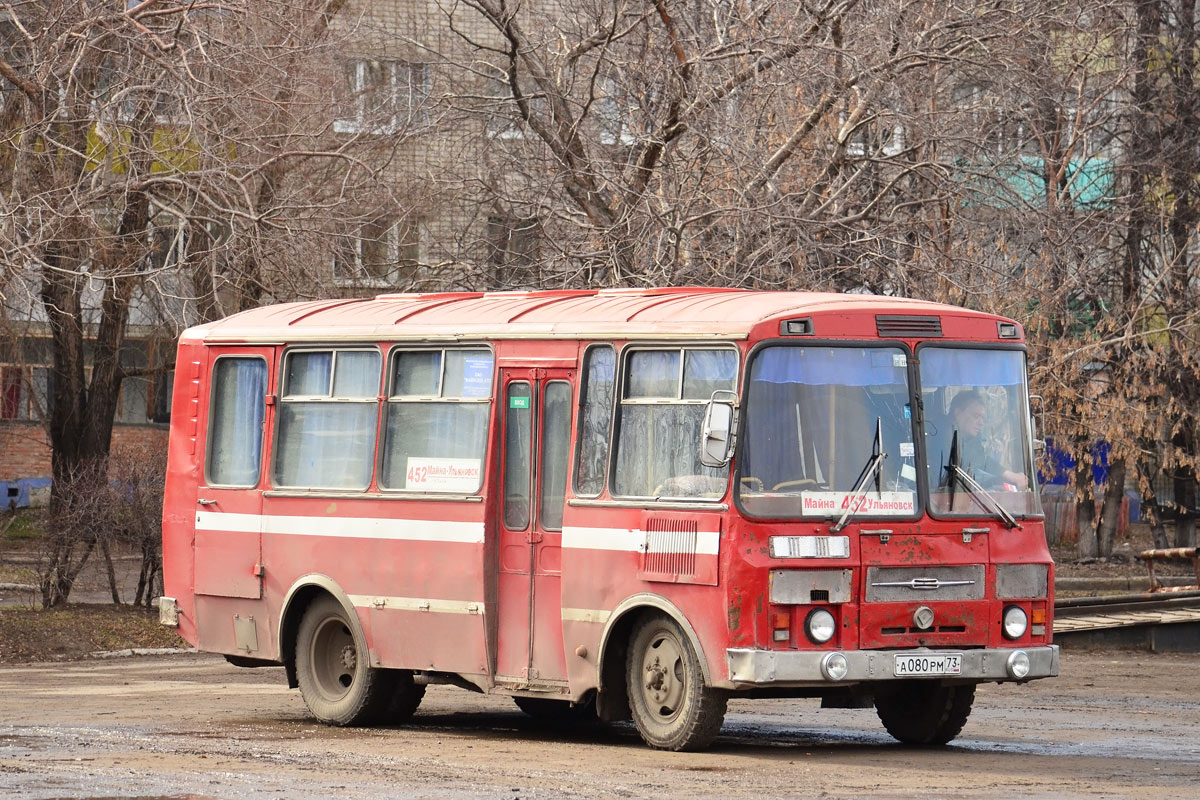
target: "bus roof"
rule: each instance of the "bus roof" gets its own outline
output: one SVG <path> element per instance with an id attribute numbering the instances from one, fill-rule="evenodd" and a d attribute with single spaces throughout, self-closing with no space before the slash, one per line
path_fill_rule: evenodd
<path id="1" fill-rule="evenodd" d="M 677 337 L 745 339 L 754 327 L 771 320 L 827 315 L 886 315 L 971 318 L 980 321 L 1004 318 L 949 305 L 903 298 L 858 294 L 791 292 L 687 287 L 669 288 L 403 294 L 386 294 L 370 299 L 341 299 L 291 303 L 257 308 L 188 330 L 183 338 L 208 342 L 306 341 L 371 338 L 376 339 L 586 338 Z"/>

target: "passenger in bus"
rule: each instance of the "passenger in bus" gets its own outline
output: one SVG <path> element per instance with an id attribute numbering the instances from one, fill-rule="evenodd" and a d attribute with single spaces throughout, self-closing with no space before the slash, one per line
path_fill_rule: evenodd
<path id="1" fill-rule="evenodd" d="M 1029 484 L 1028 478 L 1024 473 L 1013 471 L 1000 463 L 995 448 L 990 445 L 983 434 L 986 412 L 982 396 L 976 390 L 967 390 L 956 395 L 951 403 L 950 412 L 958 438 L 958 465 L 973 477 L 986 489 L 1001 489 L 1005 483 L 1016 489 L 1027 489 Z"/>

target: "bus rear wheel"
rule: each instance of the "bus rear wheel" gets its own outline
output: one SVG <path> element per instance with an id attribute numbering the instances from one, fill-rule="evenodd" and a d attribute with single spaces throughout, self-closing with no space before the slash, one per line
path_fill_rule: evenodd
<path id="1" fill-rule="evenodd" d="M 392 708 L 399 684 L 397 672 L 369 667 L 366 653 L 360 648 L 348 613 L 334 598 L 326 596 L 314 601 L 305 612 L 298 630 L 295 658 L 297 678 L 303 699 L 313 716 L 323 723 L 340 726 L 368 725 L 380 721 Z"/>
<path id="2" fill-rule="evenodd" d="M 876 712 L 889 733 L 900 742 L 915 745 L 938 746 L 947 744 L 960 733 L 970 714 L 975 693 L 974 684 L 945 686 L 921 681 L 909 681 L 895 687 L 895 691 L 875 697 Z"/>
<path id="3" fill-rule="evenodd" d="M 720 731 L 727 705 L 726 693 L 705 685 L 699 660 L 687 637 L 674 621 L 662 616 L 645 618 L 635 629 L 627 660 L 627 684 L 633 720 L 644 741 L 653 748 L 677 751 L 703 749 L 712 742 Z"/>

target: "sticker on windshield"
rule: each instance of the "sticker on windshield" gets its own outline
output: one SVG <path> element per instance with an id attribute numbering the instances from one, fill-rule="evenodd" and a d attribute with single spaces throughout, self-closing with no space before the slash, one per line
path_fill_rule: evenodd
<path id="1" fill-rule="evenodd" d="M 907 365 L 906 354 L 902 353 L 893 354 L 893 367 L 906 367 Z"/>
<path id="2" fill-rule="evenodd" d="M 911 492 L 887 492 L 877 493 L 870 491 L 856 495 L 850 492 L 801 492 L 803 514 L 808 515 L 822 515 L 826 516 L 839 515 L 849 510 L 854 514 L 860 516 L 907 516 L 915 513 L 915 495 Z"/>
<path id="3" fill-rule="evenodd" d="M 914 443 L 910 442 L 901 442 L 898 444 L 899 456 L 905 458 L 909 458 L 914 457 L 915 453 Z"/>

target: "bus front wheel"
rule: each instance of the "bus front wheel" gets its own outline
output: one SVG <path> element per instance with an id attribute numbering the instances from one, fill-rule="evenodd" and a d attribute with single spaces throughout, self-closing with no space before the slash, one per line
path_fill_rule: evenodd
<path id="1" fill-rule="evenodd" d="M 643 620 L 635 629 L 627 660 L 627 683 L 633 720 L 644 741 L 654 748 L 677 751 L 703 749 L 712 742 L 720 731 L 727 705 L 727 697 L 724 692 L 705 685 L 698 657 L 684 633 L 674 621 L 662 616 L 652 616 Z"/>
<path id="2" fill-rule="evenodd" d="M 910 681 L 896 687 L 894 691 L 875 697 L 876 712 L 890 735 L 901 742 L 914 745 L 945 745 L 959 734 L 966 722 L 972 707 L 975 691 L 974 684 L 945 686 L 921 681 Z"/>
<path id="3" fill-rule="evenodd" d="M 327 724 L 342 726 L 365 725 L 380 721 L 391 708 L 398 687 L 395 672 L 369 667 L 366 653 L 359 647 L 348 613 L 334 598 L 326 596 L 314 601 L 305 612 L 298 630 L 295 657 L 297 677 L 303 700 L 314 717 Z"/>

